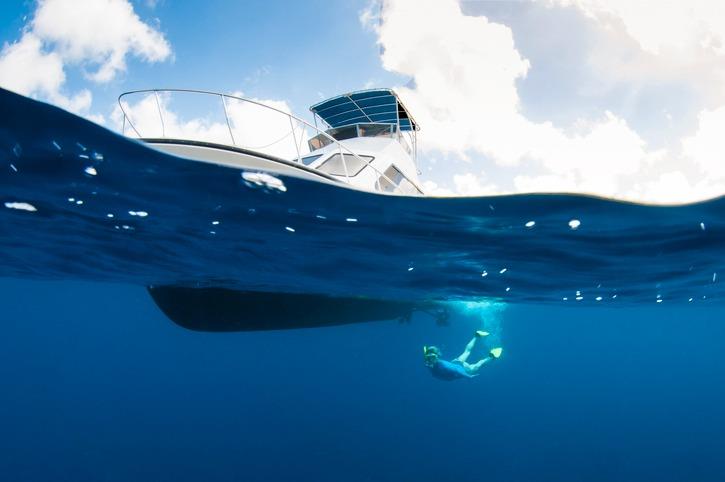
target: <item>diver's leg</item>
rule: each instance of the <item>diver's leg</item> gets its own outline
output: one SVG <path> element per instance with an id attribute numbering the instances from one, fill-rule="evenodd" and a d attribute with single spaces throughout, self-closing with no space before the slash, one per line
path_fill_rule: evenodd
<path id="1" fill-rule="evenodd" d="M 472 351 L 475 346 L 478 337 L 474 337 L 466 346 L 464 352 L 458 357 L 454 360 L 465 364 L 465 363 L 469 357 Z"/>
<path id="2" fill-rule="evenodd" d="M 474 336 L 471 340 L 467 345 L 463 353 L 453 361 L 458 361 L 462 363 L 465 363 L 469 357 L 472 351 L 475 346 L 477 340 L 484 337 L 489 336 L 488 332 L 481 330 L 477 330 Z"/>
<path id="3" fill-rule="evenodd" d="M 473 375 L 477 374 L 481 367 L 492 360 L 493 360 L 493 356 L 489 356 L 473 364 L 464 363 L 464 366 L 469 373 L 469 374 Z"/>
<path id="4" fill-rule="evenodd" d="M 473 375 L 477 374 L 481 367 L 486 364 L 495 359 L 497 359 L 501 356 L 503 349 L 500 347 L 494 347 L 489 352 L 489 356 L 486 357 L 473 364 L 464 363 L 463 365 L 469 373 L 469 374 Z"/>

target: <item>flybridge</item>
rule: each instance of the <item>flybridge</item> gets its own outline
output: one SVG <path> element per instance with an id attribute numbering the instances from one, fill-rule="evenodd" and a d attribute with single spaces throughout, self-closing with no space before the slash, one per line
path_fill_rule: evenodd
<path id="1" fill-rule="evenodd" d="M 393 124 L 398 126 L 398 131 L 416 131 L 420 128 L 392 89 L 371 89 L 340 95 L 314 105 L 310 109 L 313 114 L 332 128 L 364 123 L 370 123 Z"/>

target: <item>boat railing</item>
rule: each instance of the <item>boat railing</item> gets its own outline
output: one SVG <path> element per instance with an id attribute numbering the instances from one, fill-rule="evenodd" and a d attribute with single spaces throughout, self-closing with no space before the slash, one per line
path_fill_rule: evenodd
<path id="1" fill-rule="evenodd" d="M 272 155 L 304 165 L 303 159 L 309 152 L 309 139 L 325 139 L 325 146 L 333 144 L 339 153 L 345 175 L 346 183 L 351 183 L 346 158 L 348 154 L 376 173 L 375 189 L 382 192 L 381 179 L 397 187 L 397 183 L 371 164 L 370 159 L 359 155 L 326 132 L 286 111 L 259 101 L 234 95 L 208 91 L 188 89 L 146 89 L 126 92 L 119 96 L 118 101 L 122 114 L 122 133 L 128 135 L 127 128 L 140 139 L 160 138 L 175 139 L 205 140 Z M 224 116 L 217 122 L 211 121 L 208 115 L 202 115 L 190 121 L 179 120 L 178 115 L 166 107 L 173 94 L 191 94 L 216 99 L 217 107 Z M 272 132 L 273 138 L 264 140 L 261 145 L 253 145 L 243 140 L 250 133 L 260 135 L 260 129 Z M 134 106 L 128 102 L 131 97 L 142 97 Z M 264 126 L 260 119 L 269 124 Z"/>

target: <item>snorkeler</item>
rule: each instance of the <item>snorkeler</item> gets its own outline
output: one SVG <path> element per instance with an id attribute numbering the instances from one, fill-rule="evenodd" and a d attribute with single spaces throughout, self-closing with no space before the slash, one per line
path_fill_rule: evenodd
<path id="1" fill-rule="evenodd" d="M 469 364 L 467 361 L 477 341 L 489 335 L 486 331 L 479 330 L 475 332 L 474 338 L 467 345 L 463 353 L 452 361 L 448 361 L 441 359 L 441 350 L 434 346 L 424 346 L 424 359 L 426 366 L 430 369 L 433 376 L 443 380 L 452 380 L 460 378 L 472 378 L 478 375 L 480 368 L 487 363 L 500 357 L 502 353 L 502 347 L 491 348 L 488 356 L 473 364 Z"/>

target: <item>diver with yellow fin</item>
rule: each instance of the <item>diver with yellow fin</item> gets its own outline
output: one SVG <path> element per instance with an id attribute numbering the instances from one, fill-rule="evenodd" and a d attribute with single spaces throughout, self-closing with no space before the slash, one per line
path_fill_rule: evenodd
<path id="1" fill-rule="evenodd" d="M 461 355 L 451 361 L 443 360 L 441 350 L 434 346 L 423 346 L 425 365 L 430 369 L 433 376 L 440 379 L 449 381 L 461 378 L 472 378 L 478 375 L 478 373 L 482 366 L 500 357 L 503 350 L 501 347 L 496 347 L 489 350 L 488 356 L 471 365 L 467 361 L 478 340 L 488 336 L 488 332 L 482 330 L 478 330 Z"/>

